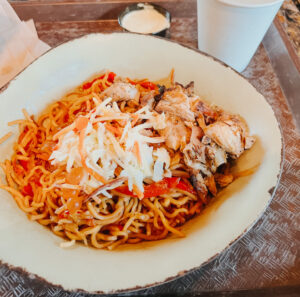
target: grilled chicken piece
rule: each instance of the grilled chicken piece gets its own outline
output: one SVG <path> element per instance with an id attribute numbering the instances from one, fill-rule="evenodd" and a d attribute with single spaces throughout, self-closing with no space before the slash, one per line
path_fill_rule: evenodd
<path id="1" fill-rule="evenodd" d="M 166 145 L 170 148 L 174 150 L 176 150 L 185 145 L 189 134 L 188 130 L 180 118 L 173 117 L 169 115 L 166 119 L 166 126 L 163 130 L 159 130 L 160 135 L 165 137 L 166 139 Z"/>
<path id="2" fill-rule="evenodd" d="M 193 126 L 189 144 L 186 145 L 183 151 L 184 156 L 184 160 L 187 166 L 194 170 L 199 171 L 201 171 L 206 174 L 210 174 L 206 166 L 206 153 L 205 155 L 206 147 L 201 143 L 200 139 L 203 135 L 203 133 L 202 129 L 196 126 Z"/>
<path id="3" fill-rule="evenodd" d="M 239 116 L 224 114 L 215 122 L 204 129 L 205 134 L 209 137 L 221 147 L 235 159 L 241 155 L 245 149 L 249 149 L 255 141 L 255 137 L 249 136 L 247 127 L 243 120 Z"/>
<path id="4" fill-rule="evenodd" d="M 217 184 L 221 187 L 225 187 L 231 183 L 233 182 L 234 178 L 234 176 L 232 174 L 228 173 L 229 174 L 224 174 L 216 173 L 214 177 L 215 177 L 215 180 Z"/>
<path id="5" fill-rule="evenodd" d="M 195 97 L 195 98 L 191 103 L 191 109 L 194 113 L 197 119 L 198 117 L 203 118 L 204 118 L 205 124 L 210 124 L 216 121 L 218 117 L 218 111 L 213 108 L 206 103 L 201 100 L 197 97 Z"/>
<path id="6" fill-rule="evenodd" d="M 201 140 L 204 136 L 204 132 L 203 131 L 200 127 L 196 126 L 192 126 L 191 129 L 191 133 L 190 142 L 189 144 L 196 146 L 201 146 Z"/>
<path id="7" fill-rule="evenodd" d="M 203 136 L 203 131 L 200 127 L 194 126 L 192 128 L 192 132 L 190 142 L 183 151 L 184 155 L 184 159 L 187 166 L 196 170 L 200 171 L 208 176 L 215 172 L 219 166 L 227 162 L 227 156 L 225 151 L 220 147 L 213 142 L 212 142 L 210 138 L 206 136 Z M 202 138 L 202 141 L 199 140 Z"/>
<path id="8" fill-rule="evenodd" d="M 140 102 L 141 106 L 143 106 L 148 105 L 150 110 L 152 110 L 155 102 L 155 97 L 154 99 L 155 93 L 155 91 L 153 90 L 151 91 L 150 91 L 144 94 L 140 97 Z"/>
<path id="9" fill-rule="evenodd" d="M 191 174 L 191 179 L 196 190 L 200 198 L 202 199 L 206 189 L 206 195 L 207 193 L 207 188 L 214 196 L 217 194 L 217 190 L 214 178 L 212 173 L 216 172 L 217 168 L 222 164 L 226 163 L 226 154 L 224 150 L 211 141 L 211 139 L 206 136 L 203 136 L 203 130 L 199 127 L 193 126 L 189 144 L 185 147 L 183 151 L 185 164 L 187 165 Z M 203 180 L 203 175 L 207 176 Z M 199 140 L 202 138 L 202 141 Z M 206 203 L 205 201 L 202 202 Z"/>
<path id="10" fill-rule="evenodd" d="M 210 125 L 205 128 L 205 134 L 208 136 L 220 146 L 228 153 L 232 155 L 234 158 L 238 158 L 242 153 L 244 151 L 244 147 L 242 141 L 241 129 L 236 125 L 232 122 L 218 121 Z"/>
<path id="11" fill-rule="evenodd" d="M 190 101 L 188 96 L 180 85 L 175 85 L 175 86 L 171 88 L 166 90 L 163 94 L 160 101 L 159 101 L 154 109 L 158 112 L 165 112 L 181 118 L 186 121 L 194 121 L 195 118 L 193 113 L 190 108 Z"/>
<path id="12" fill-rule="evenodd" d="M 185 164 L 191 169 L 195 170 L 197 172 L 201 172 L 205 174 L 206 175 L 211 175 L 211 173 L 209 169 L 208 168 L 206 160 L 206 156 L 205 151 L 206 153 L 206 148 L 200 141 L 200 145 L 194 145 L 191 143 L 188 144 L 183 151 Z"/>
<path id="13" fill-rule="evenodd" d="M 204 181 L 210 193 L 214 196 L 218 195 L 217 194 L 217 189 L 214 177 L 212 174 L 211 176 L 209 176 L 205 177 Z"/>
<path id="14" fill-rule="evenodd" d="M 191 175 L 191 180 L 192 184 L 201 200 L 206 204 L 207 202 L 207 194 L 208 192 L 202 174 L 203 173 L 207 175 L 211 175 L 211 173 L 207 167 L 206 164 L 205 146 L 201 143 L 200 139 L 203 135 L 202 129 L 196 126 L 193 126 L 189 144 L 185 147 L 183 151 L 184 157 L 184 161 L 188 167 Z"/>
<path id="15" fill-rule="evenodd" d="M 190 97 L 194 96 L 194 81 L 191 81 L 189 84 L 184 87 L 184 90 L 186 94 Z"/>
<path id="16" fill-rule="evenodd" d="M 210 165 L 209 166 L 212 173 L 215 173 L 218 167 L 227 162 L 227 156 L 226 152 L 222 148 L 212 141 L 209 137 L 205 136 L 202 139 L 202 143 L 207 145 L 206 146 L 206 151 L 207 161 Z"/>
<path id="17" fill-rule="evenodd" d="M 200 172 L 191 172 L 191 182 L 193 186 L 196 191 L 198 196 L 202 201 L 205 204 L 209 203 L 208 202 L 207 196 L 208 192 L 205 182 Z"/>
<path id="18" fill-rule="evenodd" d="M 221 116 L 220 115 L 220 120 L 224 121 L 226 123 L 231 121 L 235 123 L 238 127 L 239 126 L 242 132 L 243 141 L 244 145 L 244 149 L 250 149 L 254 143 L 255 141 L 255 137 L 249 135 L 249 130 L 247 125 L 243 118 L 238 115 L 233 115 L 223 112 Z"/>
<path id="19" fill-rule="evenodd" d="M 105 98 L 110 97 L 115 101 L 125 101 L 134 100 L 138 102 L 139 100 L 140 94 L 137 88 L 133 85 L 129 83 L 121 82 L 117 82 L 112 84 L 112 85 L 102 92 L 101 96 Z"/>

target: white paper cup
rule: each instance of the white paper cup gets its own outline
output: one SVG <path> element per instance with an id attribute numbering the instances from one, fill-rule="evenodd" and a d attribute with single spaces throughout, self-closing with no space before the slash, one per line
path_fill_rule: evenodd
<path id="1" fill-rule="evenodd" d="M 221 60 L 236 70 L 240 72 L 244 70 L 250 61 L 284 0 L 197 0 L 198 28 L 198 48 L 203 51 Z"/>

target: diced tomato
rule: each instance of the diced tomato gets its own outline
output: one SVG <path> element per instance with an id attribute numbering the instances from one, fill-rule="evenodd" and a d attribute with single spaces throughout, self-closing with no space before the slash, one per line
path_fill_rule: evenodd
<path id="1" fill-rule="evenodd" d="M 163 180 L 144 187 L 144 198 L 156 197 L 157 196 L 170 192 L 170 189 L 175 188 L 178 183 L 180 179 L 181 178 L 172 177 L 170 178 L 164 178 Z"/>
<path id="2" fill-rule="evenodd" d="M 196 192 L 192 185 L 191 184 L 186 182 L 182 180 L 180 180 L 176 187 L 177 188 L 190 193 L 195 194 L 196 194 Z"/>
<path id="3" fill-rule="evenodd" d="M 114 79 L 116 75 L 114 72 L 110 72 L 108 76 L 107 80 L 112 83 L 113 81 L 114 83 Z"/>
<path id="4" fill-rule="evenodd" d="M 117 227 L 118 227 L 120 231 L 122 231 L 124 226 L 120 224 L 118 224 Z"/>
<path id="5" fill-rule="evenodd" d="M 92 85 L 94 81 L 90 82 L 88 82 L 84 84 L 83 83 L 83 87 L 82 85 L 83 90 L 89 89 Z"/>
<path id="6" fill-rule="evenodd" d="M 34 182 L 36 185 L 41 187 L 43 185 L 40 183 L 40 179 L 41 175 L 37 175 L 39 176 L 32 176 L 34 177 L 30 178 L 30 181 Z"/>
<path id="7" fill-rule="evenodd" d="M 69 114 L 66 114 L 64 117 L 64 122 L 68 122 L 69 118 Z"/>
<path id="8" fill-rule="evenodd" d="M 88 82 L 84 84 L 83 84 L 82 88 L 85 90 L 89 89 L 93 84 L 96 80 L 101 79 L 105 76 L 103 75 L 94 79 L 90 82 Z"/>
<path id="9" fill-rule="evenodd" d="M 169 188 L 173 188 L 177 187 L 178 183 L 179 185 L 180 179 L 179 177 L 172 177 L 170 178 L 164 178 L 163 181 L 165 181 L 168 185 Z"/>
<path id="10" fill-rule="evenodd" d="M 162 181 L 161 182 L 153 183 L 155 184 L 148 185 L 144 187 L 144 198 L 156 197 L 157 196 L 168 193 L 170 190 L 167 183 Z"/>
<path id="11" fill-rule="evenodd" d="M 28 171 L 28 167 L 29 161 L 25 160 L 19 160 L 20 165 L 24 168 L 25 171 Z"/>
<path id="12" fill-rule="evenodd" d="M 144 186 L 144 197 L 142 198 L 146 198 L 155 197 L 170 192 L 170 189 L 175 188 L 181 179 L 176 177 L 172 177 L 170 178 L 165 178 L 161 181 L 148 185 Z M 117 190 L 117 191 L 123 194 L 135 197 L 137 197 L 137 195 L 131 191 L 129 190 L 127 186 L 121 186 L 115 189 Z"/>
<path id="13" fill-rule="evenodd" d="M 142 82 L 140 85 L 145 88 L 150 90 L 154 90 L 157 89 L 157 85 L 149 81 L 145 81 L 147 82 Z"/>
<path id="14" fill-rule="evenodd" d="M 117 187 L 116 190 L 117 191 L 125 195 L 137 197 L 134 193 L 133 195 L 133 192 L 128 189 L 128 186 L 124 185 L 124 186 Z"/>
<path id="15" fill-rule="evenodd" d="M 184 181 L 177 177 L 172 177 L 170 178 L 165 178 L 161 181 L 148 185 L 144 186 L 144 198 L 156 197 L 157 196 L 164 194 L 169 193 L 171 188 L 176 188 L 189 192 L 193 194 L 196 194 L 196 192 L 192 186 L 192 185 L 187 182 Z M 137 197 L 137 195 L 128 189 L 128 186 L 121 186 L 115 189 L 117 190 L 117 191 L 123 194 L 135 197 Z"/>
<path id="16" fill-rule="evenodd" d="M 32 188 L 33 187 L 29 184 L 27 184 L 27 185 L 23 187 L 22 194 L 25 196 L 29 195 L 31 197 L 35 196 L 34 195 Z"/>
<path id="17" fill-rule="evenodd" d="M 84 83 L 86 84 L 83 84 L 82 88 L 85 90 L 89 89 L 93 84 L 96 80 L 104 78 L 105 75 L 102 75 L 94 79 L 90 82 Z M 107 80 L 112 83 L 113 81 L 114 83 L 114 79 L 116 75 L 114 72 L 110 72 L 108 75 L 108 76 Z"/>

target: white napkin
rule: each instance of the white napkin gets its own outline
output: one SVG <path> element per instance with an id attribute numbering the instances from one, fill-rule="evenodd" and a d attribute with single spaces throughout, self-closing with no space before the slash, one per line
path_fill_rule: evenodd
<path id="1" fill-rule="evenodd" d="M 50 49 L 49 45 L 39 40 L 33 20 L 30 20 L 26 22 L 20 20 L 15 12 L 6 0 L 0 0 L 0 88 L 3 86 L 17 74 L 34 60 L 49 49 Z"/>

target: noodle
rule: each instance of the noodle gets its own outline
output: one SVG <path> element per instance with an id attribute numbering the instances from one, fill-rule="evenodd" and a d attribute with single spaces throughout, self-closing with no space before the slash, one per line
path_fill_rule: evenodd
<path id="1" fill-rule="evenodd" d="M 87 195 L 93 192 L 98 187 L 86 186 L 87 181 L 93 184 L 105 184 L 109 182 L 96 167 L 86 161 L 88 153 L 84 145 L 87 132 L 90 127 L 85 125 L 83 117 L 98 109 L 103 105 L 103 92 L 114 83 L 117 78 L 114 73 L 108 71 L 96 78 L 81 85 L 47 108 L 43 114 L 36 119 L 23 108 L 24 120 L 16 120 L 8 123 L 9 126 L 19 125 L 20 133 L 11 159 L 0 164 L 6 176 L 7 185 L 1 183 L 0 187 L 11 194 L 20 208 L 27 214 L 28 218 L 50 228 L 55 234 L 69 240 L 60 244 L 61 247 L 71 247 L 78 241 L 96 248 L 106 248 L 110 250 L 121 244 L 128 243 L 134 244 L 144 240 L 160 240 L 166 237 L 171 233 L 181 237 L 186 236 L 177 228 L 196 214 L 201 212 L 204 205 L 194 190 L 188 190 L 190 173 L 183 161 L 182 153 L 166 148 L 171 157 L 169 171 L 173 177 L 168 180 L 177 182 L 187 180 L 184 188 L 173 187 L 169 192 L 162 192 L 152 197 L 143 198 L 144 194 L 137 185 L 133 184 L 133 195 L 121 187 L 109 189 L 86 200 Z M 114 102 L 111 106 L 114 110 L 123 114 L 118 116 L 113 113 L 99 116 L 95 120 L 94 125 L 104 123 L 109 134 L 108 138 L 112 141 L 116 156 L 120 153 L 120 144 L 113 142 L 114 134 L 122 140 L 126 135 L 124 126 L 130 118 L 132 128 L 146 123 L 147 114 L 135 114 L 141 107 L 138 101 L 132 100 Z M 78 133 L 80 157 L 84 166 L 71 176 L 74 181 L 80 175 L 81 181 L 72 182 L 68 173 L 68 163 L 54 164 L 50 159 L 51 154 L 63 145 L 61 139 L 74 131 Z M 137 88 L 142 95 L 151 92 L 158 94 L 158 87 L 146 79 L 140 80 L 131 80 L 126 80 Z M 152 129 L 152 136 L 144 136 L 150 142 L 149 146 L 153 148 L 165 147 L 161 143 L 164 138 L 159 135 Z M 141 148 L 135 141 L 132 152 L 137 158 L 139 165 L 143 163 Z M 168 78 L 160 81 L 169 86 L 173 84 L 174 74 L 173 69 Z M 119 162 L 113 170 L 116 177 L 120 176 L 122 163 Z M 144 183 L 145 188 L 155 184 L 152 178 L 145 178 Z M 0 139 L 0 144 L 11 136 L 11 131 Z M 166 185 L 158 182 L 161 188 Z M 75 170 L 75 166 L 70 169 Z"/>
<path id="2" fill-rule="evenodd" d="M 12 132 L 8 132 L 8 133 L 4 135 L 4 136 L 0 138 L 0 144 L 2 144 L 4 142 L 14 134 Z"/>

